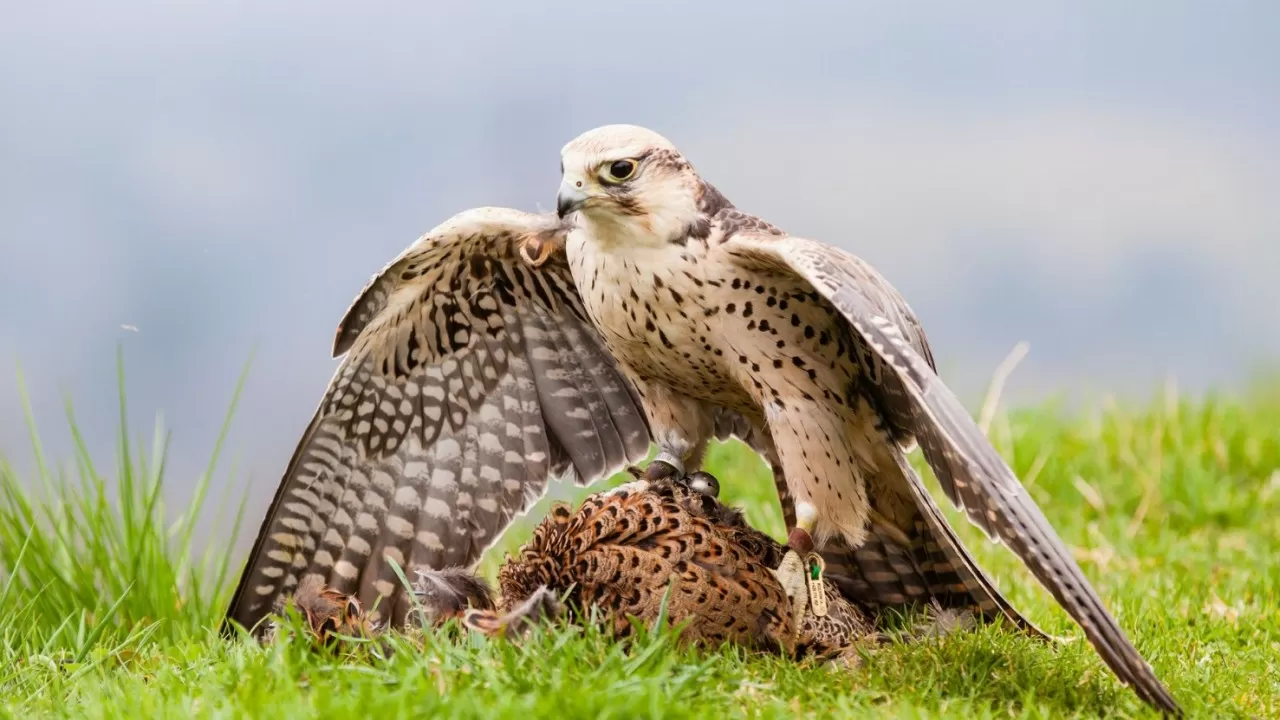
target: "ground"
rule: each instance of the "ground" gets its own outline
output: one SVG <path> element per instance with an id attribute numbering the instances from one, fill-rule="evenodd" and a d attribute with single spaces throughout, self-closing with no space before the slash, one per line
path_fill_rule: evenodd
<path id="1" fill-rule="evenodd" d="M 85 452 L 26 478 L 0 462 L 0 717 L 538 717 L 987 717 L 1154 716 L 1112 676 L 1083 639 L 1054 649 L 998 627 L 870 651 L 856 670 L 807 665 L 730 649 L 707 653 L 675 649 L 671 629 L 658 630 L 624 647 L 582 630 L 547 630 L 519 646 L 453 632 L 342 653 L 320 653 L 296 636 L 271 647 L 218 639 L 215 628 L 239 569 L 214 546 L 197 556 L 193 516 L 211 522 L 203 490 L 185 511 L 167 510 L 159 503 L 164 437 L 148 448 L 120 437 L 122 461 L 96 466 Z M 998 416 L 991 435 L 1076 556 L 1109 608 L 1192 717 L 1280 717 L 1280 482 L 1280 391 L 1262 389 L 1242 398 L 1210 397 L 1192 401 L 1163 396 L 1142 408 L 1103 403 L 1070 413 L 1052 405 Z M 1011 599 L 1050 634 L 1082 636 L 1007 550 L 989 543 L 943 503 L 962 536 Z M 746 449 L 735 443 L 715 447 L 708 468 L 720 477 L 726 501 L 745 507 L 750 521 L 780 537 L 783 526 L 765 469 Z M 526 520 L 486 557 L 488 571 L 530 531 Z M 554 497 L 576 499 L 586 491 L 557 486 Z M 256 529 L 258 518 L 245 518 L 243 533 Z M 10 457 L 26 448 L 0 447 Z"/>

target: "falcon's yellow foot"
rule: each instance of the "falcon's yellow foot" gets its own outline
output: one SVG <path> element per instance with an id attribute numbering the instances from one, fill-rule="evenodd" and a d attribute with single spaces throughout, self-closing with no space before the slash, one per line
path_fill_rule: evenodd
<path id="1" fill-rule="evenodd" d="M 785 554 L 778 568 L 773 571 L 791 603 L 792 618 L 792 631 L 793 637 L 799 633 L 809 602 L 808 584 L 804 559 L 795 549 L 789 549 Z"/>

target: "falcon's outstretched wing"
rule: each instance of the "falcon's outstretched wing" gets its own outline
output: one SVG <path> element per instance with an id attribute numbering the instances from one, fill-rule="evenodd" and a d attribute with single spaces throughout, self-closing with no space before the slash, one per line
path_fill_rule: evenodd
<path id="1" fill-rule="evenodd" d="M 570 474 L 587 483 L 646 457 L 650 432 L 638 400 L 586 316 L 564 256 L 563 227 L 556 217 L 499 208 L 482 208 L 461 213 L 423 236 L 377 275 L 361 293 L 337 329 L 334 355 L 346 353 L 291 461 L 265 519 L 226 618 L 252 628 L 305 577 L 314 575 L 338 592 L 355 594 L 367 608 L 380 596 L 379 615 L 399 624 L 409 609 L 408 599 L 385 556 L 405 567 L 471 565 L 513 519 L 543 495 L 549 476 Z M 549 253 L 537 268 L 520 258 L 521 245 L 530 241 Z"/>
<path id="2" fill-rule="evenodd" d="M 919 330 L 902 298 L 876 271 L 856 257 L 832 247 L 801 238 L 745 233 L 727 239 L 722 249 L 746 269 L 801 279 L 828 300 L 850 324 L 858 353 L 871 378 L 878 382 L 880 408 L 893 428 L 915 437 L 947 496 L 990 537 L 1009 546 L 1080 626 L 1105 662 L 1147 702 L 1168 713 L 1182 714 L 1177 704 L 1110 615 L 1066 547 L 1002 457 L 994 449 L 955 395 L 948 389 L 916 347 Z"/>

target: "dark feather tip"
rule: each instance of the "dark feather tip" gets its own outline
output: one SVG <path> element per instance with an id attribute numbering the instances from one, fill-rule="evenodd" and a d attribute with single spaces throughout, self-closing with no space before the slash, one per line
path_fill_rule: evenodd
<path id="1" fill-rule="evenodd" d="M 558 619 L 563 614 L 563 607 L 554 593 L 545 586 L 539 586 L 531 595 L 505 615 L 499 615 L 494 611 L 486 609 L 467 611 L 463 618 L 464 625 L 490 636 L 498 636 L 510 639 L 521 636 L 533 627 L 545 621 Z"/>
<path id="2" fill-rule="evenodd" d="M 431 622 L 438 623 L 451 618 L 459 618 L 468 609 L 492 610 L 494 606 L 491 589 L 484 581 L 465 569 L 456 567 L 439 570 L 416 568 L 417 579 L 413 584 L 413 590 Z"/>

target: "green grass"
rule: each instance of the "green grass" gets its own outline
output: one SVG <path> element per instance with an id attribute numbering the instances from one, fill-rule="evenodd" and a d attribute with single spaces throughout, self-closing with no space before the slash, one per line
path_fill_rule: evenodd
<path id="1" fill-rule="evenodd" d="M 587 630 L 544 630 L 519 646 L 451 632 L 358 647 L 344 655 L 316 652 L 300 638 L 262 647 L 246 640 L 222 641 L 215 630 L 238 569 L 222 549 L 239 524 L 234 506 L 219 519 L 206 504 L 209 487 L 230 485 L 211 460 L 190 506 L 173 513 L 161 503 L 167 435 L 158 428 L 149 441 L 131 439 L 122 392 L 117 456 L 110 466 L 91 459 L 69 412 L 75 456 L 55 465 L 45 458 L 33 427 L 36 477 L 20 477 L 0 459 L 0 716 L 141 717 L 537 717 L 824 717 L 828 716 L 983 717 L 1143 716 L 1151 714 L 1113 677 L 1083 640 L 1054 649 L 990 626 L 938 640 L 871 650 L 858 670 L 837 670 L 724 648 L 716 653 L 679 650 L 669 629 L 653 632 L 624 647 Z M 1050 405 L 998 417 L 991 436 L 1071 547 L 1113 613 L 1193 717 L 1280 717 L 1280 394 L 1262 389 L 1240 398 L 1212 397 L 1194 402 L 1161 398 L 1142 408 L 1109 405 L 1069 416 Z M 1051 634 L 1081 635 L 1005 549 L 987 543 L 946 504 L 949 518 L 1013 601 Z M 714 447 L 708 468 L 721 478 L 725 499 L 746 508 L 751 522 L 780 536 L 783 527 L 766 469 L 739 445 Z M 485 562 L 492 573 L 501 554 L 524 539 L 549 498 L 515 528 Z M 210 522 L 218 542 L 198 553 L 197 522 Z M 576 501 L 587 491 L 559 485 L 551 497 Z"/>

